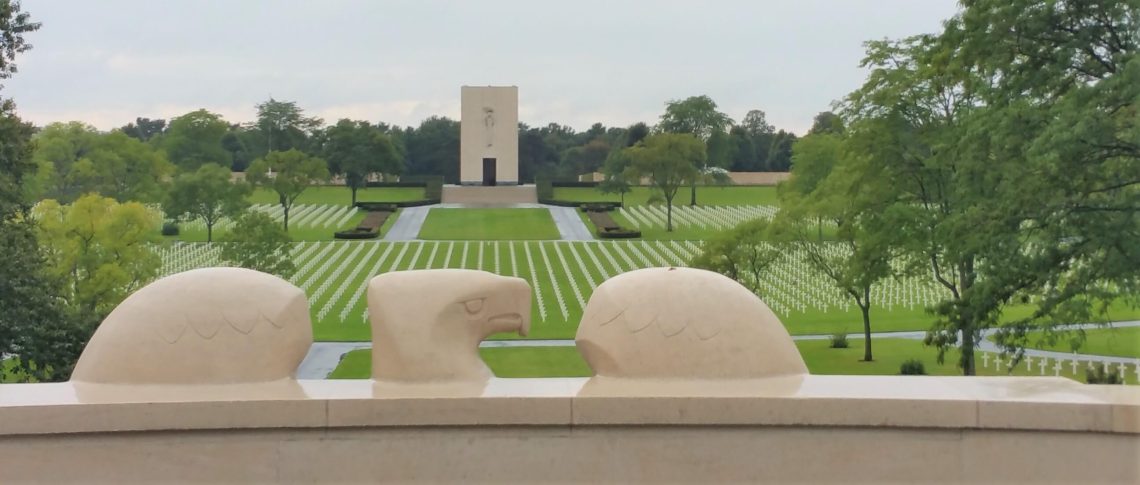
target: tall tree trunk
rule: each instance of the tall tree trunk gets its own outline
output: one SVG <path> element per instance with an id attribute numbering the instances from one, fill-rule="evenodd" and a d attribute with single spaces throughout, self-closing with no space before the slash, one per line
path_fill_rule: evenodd
<path id="1" fill-rule="evenodd" d="M 872 346 L 871 326 L 869 314 L 871 304 L 869 298 L 869 288 L 866 288 L 864 292 L 864 301 L 859 305 L 862 313 L 864 332 L 864 356 L 863 360 L 868 362 L 873 361 Z"/>
<path id="2" fill-rule="evenodd" d="M 817 235 L 818 241 L 822 242 L 822 217 L 817 217 Z"/>
<path id="3" fill-rule="evenodd" d="M 287 206 L 283 206 L 283 214 L 284 228 L 286 232 L 288 231 L 289 213 L 289 207 Z"/>
<path id="4" fill-rule="evenodd" d="M 693 206 L 697 205 L 696 195 L 697 187 L 697 182 L 694 180 L 691 185 L 691 198 L 690 205 Z"/>
<path id="5" fill-rule="evenodd" d="M 354 207 L 356 206 L 357 198 L 357 192 L 358 188 L 354 186 L 350 186 L 351 194 L 351 206 Z"/>
<path id="6" fill-rule="evenodd" d="M 208 234 L 207 242 L 210 243 L 212 242 L 212 229 L 213 225 L 214 224 L 211 223 L 207 224 L 207 236 Z"/>
<path id="7" fill-rule="evenodd" d="M 673 228 L 672 223 L 672 206 L 671 201 L 667 201 L 667 232 L 672 232 Z"/>

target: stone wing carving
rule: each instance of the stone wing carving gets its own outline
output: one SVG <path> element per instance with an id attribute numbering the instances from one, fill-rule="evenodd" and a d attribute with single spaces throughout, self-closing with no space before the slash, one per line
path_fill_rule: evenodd
<path id="1" fill-rule="evenodd" d="M 205 268 L 172 275 L 155 281 L 131 295 L 115 308 L 101 324 L 84 350 L 72 375 L 72 381 L 97 384 L 232 384 L 267 382 L 292 378 L 312 343 L 312 330 L 307 299 L 299 288 L 276 276 L 241 268 Z"/>
<path id="2" fill-rule="evenodd" d="M 674 379 L 753 378 L 806 374 L 806 366 L 787 332 L 775 314 L 755 295 L 731 279 L 713 272 L 687 268 L 651 268 L 625 273 L 611 278 L 596 288 L 585 309 L 576 337 L 579 350 L 598 376 L 612 377 Z"/>

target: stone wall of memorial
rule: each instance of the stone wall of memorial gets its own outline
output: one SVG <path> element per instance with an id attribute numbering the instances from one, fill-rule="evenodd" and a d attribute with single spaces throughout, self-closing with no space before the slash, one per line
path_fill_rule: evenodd
<path id="1" fill-rule="evenodd" d="M 480 184 L 483 180 L 483 158 L 496 158 L 496 178 L 498 184 L 517 184 L 519 180 L 518 167 L 518 88 L 514 86 L 462 86 L 461 92 L 460 163 L 460 181 L 464 184 Z"/>

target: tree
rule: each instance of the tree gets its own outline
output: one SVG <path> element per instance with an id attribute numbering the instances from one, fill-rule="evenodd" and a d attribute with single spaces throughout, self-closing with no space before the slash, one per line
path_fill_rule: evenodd
<path id="1" fill-rule="evenodd" d="M 318 182 L 328 179 L 327 163 L 323 159 L 309 156 L 299 150 L 294 149 L 284 152 L 271 152 L 263 158 L 253 161 L 247 173 L 247 179 L 252 185 L 268 188 L 276 193 L 284 215 L 284 229 L 288 231 L 289 210 L 294 206 L 297 199 L 307 188 Z"/>
<path id="2" fill-rule="evenodd" d="M 257 113 L 256 127 L 266 140 L 266 153 L 274 151 L 287 151 L 291 149 L 303 150 L 307 148 L 306 143 L 310 134 L 324 123 L 319 117 L 306 117 L 303 110 L 294 102 L 284 101 L 277 101 L 271 97 L 267 101 L 256 105 Z"/>
<path id="3" fill-rule="evenodd" d="M 684 134 L 663 133 L 647 137 L 641 144 L 626 149 L 630 160 L 630 166 L 628 170 L 628 177 L 637 180 L 648 178 L 650 185 L 660 191 L 667 205 L 667 231 L 672 232 L 672 210 L 673 200 L 680 186 L 694 179 L 698 173 L 698 167 L 703 165 L 706 159 L 704 143 L 692 135 Z"/>
<path id="4" fill-rule="evenodd" d="M 869 43 L 865 66 L 872 70 L 864 86 L 847 97 L 843 111 L 855 149 L 874 160 L 883 180 L 881 198 L 890 202 L 882 212 L 885 236 L 893 235 L 914 270 L 921 262 L 950 295 L 932 309 L 937 317 L 925 340 L 943 352 L 956 345 L 961 351 L 960 367 L 967 376 L 975 374 L 975 345 L 985 329 L 999 326 L 998 341 L 1019 355 L 1031 328 L 1054 332 L 1056 323 L 1105 318 L 1106 301 L 1136 292 L 1140 263 L 1140 250 L 1135 243 L 1140 234 L 1140 148 L 1135 143 L 1137 131 L 1136 101 L 1140 95 L 1140 25 L 1140 5 L 1121 2 L 1004 2 L 976 0 L 947 23 L 940 35 Z M 1028 317 L 1000 324 L 1004 308 L 1017 301 L 1034 309 Z"/>
<path id="5" fill-rule="evenodd" d="M 357 198 L 357 191 L 366 186 L 368 175 L 375 173 L 399 174 L 403 168 L 402 162 L 390 138 L 377 128 L 364 121 L 356 121 L 341 119 L 337 124 L 327 129 L 323 135 L 322 152 L 329 165 L 329 173 L 343 175 L 346 186 L 351 190 L 351 204 L 355 206 Z"/>
<path id="6" fill-rule="evenodd" d="M 33 210 L 41 245 L 46 248 L 49 274 L 63 284 L 63 300 L 76 314 L 104 316 L 128 295 L 156 276 L 161 265 L 161 259 L 154 250 L 154 244 L 159 242 L 158 230 L 161 220 L 160 214 L 137 202 L 118 203 L 113 199 L 89 193 L 66 206 L 50 199 L 41 202 Z"/>
<path id="7" fill-rule="evenodd" d="M 818 175 L 819 164 L 806 164 L 799 167 L 793 166 L 792 181 L 801 177 L 799 170 L 809 170 L 802 175 L 798 190 L 782 191 L 781 206 L 773 231 L 802 251 L 809 265 L 828 279 L 838 289 L 853 300 L 861 312 L 864 334 L 864 361 L 873 361 L 871 330 L 871 290 L 874 285 L 891 275 L 892 246 L 881 214 L 887 205 L 879 198 L 886 188 L 876 186 L 885 182 L 871 158 L 843 157 L 840 146 L 831 147 L 837 135 L 815 134 L 804 138 L 797 145 L 813 139 L 809 144 L 819 143 L 831 159 L 829 164 L 837 165 L 833 171 L 829 166 L 823 180 L 819 180 L 814 188 L 805 192 L 807 182 Z M 826 245 L 808 233 L 809 221 L 816 221 L 817 228 L 824 219 L 836 226 L 835 243 Z M 834 251 L 836 243 L 842 250 Z"/>
<path id="8" fill-rule="evenodd" d="M 631 186 L 631 182 L 628 176 L 630 161 L 628 154 L 625 150 L 612 150 L 607 158 L 603 168 L 603 181 L 598 185 L 598 189 L 604 194 L 609 194 L 614 193 L 619 194 L 622 205 L 624 205 L 624 195 L 632 190 Z"/>
<path id="9" fill-rule="evenodd" d="M 771 171 L 788 171 L 791 166 L 792 148 L 797 138 L 795 134 L 781 130 L 772 136 L 767 158 L 767 169 Z"/>
<path id="10" fill-rule="evenodd" d="M 764 135 L 770 135 L 775 132 L 775 128 L 767 121 L 765 112 L 761 110 L 749 110 L 739 125 L 745 130 L 747 134 L 753 137 L 758 137 Z"/>
<path id="11" fill-rule="evenodd" d="M 138 117 L 135 122 L 129 123 L 121 128 L 120 131 L 127 135 L 140 141 L 146 142 L 156 137 L 162 133 L 166 126 L 166 121 L 163 119 L 154 119 Z"/>
<path id="12" fill-rule="evenodd" d="M 404 139 L 407 149 L 406 167 L 409 174 L 420 175 L 442 175 L 447 183 L 459 183 L 459 147 L 460 129 L 459 122 L 445 117 L 432 116 L 426 119 L 415 129 L 409 128 L 405 133 Z M 520 137 L 520 170 L 524 169 L 522 165 L 524 146 L 522 137 Z"/>
<path id="13" fill-rule="evenodd" d="M 251 191 L 249 185 L 243 182 L 232 182 L 230 170 L 214 164 L 205 164 L 196 171 L 182 173 L 173 182 L 164 205 L 164 209 L 168 216 L 178 220 L 202 220 L 207 229 L 207 242 L 212 242 L 212 233 L 214 226 L 224 218 L 234 218 L 249 206 L 247 198 Z"/>
<path id="14" fill-rule="evenodd" d="M 719 233 L 704 244 L 701 253 L 692 261 L 692 266 L 720 273 L 738 282 L 759 296 L 763 296 L 761 284 L 763 275 L 782 257 L 781 251 L 774 245 L 768 242 L 769 223 L 763 219 L 756 219 L 745 222 L 730 230 Z"/>
<path id="15" fill-rule="evenodd" d="M 827 197 L 828 193 L 816 190 L 831 173 L 840 155 L 842 141 L 839 136 L 827 133 L 818 133 L 809 135 L 796 141 L 793 146 L 791 178 L 778 187 L 782 193 L 792 192 L 800 198 Z M 817 218 L 817 239 L 822 242 L 822 218 Z"/>
<path id="16" fill-rule="evenodd" d="M 686 133 L 695 136 L 703 143 L 707 143 L 715 132 L 722 132 L 732 125 L 732 120 L 727 114 L 717 111 L 717 105 L 710 97 L 704 95 L 690 97 L 683 100 L 673 100 L 666 103 L 666 111 L 661 117 L 658 127 L 663 133 Z M 690 180 L 691 194 L 690 205 L 696 205 L 696 188 L 702 177 L 695 176 Z M 705 175 L 709 173 L 705 158 L 697 167 L 697 175 Z"/>
<path id="17" fill-rule="evenodd" d="M 626 134 L 625 147 L 633 146 L 645 139 L 650 133 L 649 127 L 643 122 L 638 122 L 628 127 Z"/>
<path id="18" fill-rule="evenodd" d="M 251 269 L 277 275 L 282 278 L 289 278 L 296 270 L 289 253 L 291 243 L 287 232 L 276 224 L 274 220 L 264 213 L 251 211 L 239 217 L 235 222 L 234 229 L 224 236 L 225 243 L 222 247 L 220 254 L 221 259 L 235 266 Z"/>
<path id="19" fill-rule="evenodd" d="M 817 114 L 813 120 L 813 125 L 808 134 L 831 134 L 835 135 L 842 134 L 845 129 L 842 119 L 834 113 L 829 111 L 825 111 Z"/>
<path id="20" fill-rule="evenodd" d="M 162 192 L 162 183 L 173 170 L 164 153 L 120 131 L 102 134 L 93 127 L 80 122 L 48 124 L 35 138 L 37 147 L 33 156 L 40 169 L 42 195 L 69 201 L 81 194 L 95 192 L 123 201 L 132 200 L 149 202 L 160 200 Z"/>
<path id="21" fill-rule="evenodd" d="M 600 169 L 610 153 L 611 145 L 602 137 L 600 136 L 591 140 L 584 145 L 571 148 L 566 151 L 563 155 L 563 164 L 567 169 L 567 171 L 575 175 L 588 174 L 596 172 Z"/>
<path id="22" fill-rule="evenodd" d="M 175 118 L 171 121 L 168 129 L 159 142 L 162 149 L 166 151 L 168 159 L 182 170 L 195 170 L 203 164 L 211 163 L 223 166 L 230 166 L 231 156 L 222 145 L 222 140 L 230 126 L 218 115 L 201 109 Z"/>

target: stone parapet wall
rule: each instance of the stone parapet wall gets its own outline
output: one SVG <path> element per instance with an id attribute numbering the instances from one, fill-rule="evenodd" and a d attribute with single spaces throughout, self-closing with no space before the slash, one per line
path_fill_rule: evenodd
<path id="1" fill-rule="evenodd" d="M 992 378 L 797 376 L 733 381 L 609 383 L 579 379 L 496 379 L 474 386 L 392 384 L 369 381 L 302 381 L 246 386 L 91 386 L 77 383 L 0 385 L 0 483 L 35 481 L 361 481 L 702 481 L 913 481 L 1137 483 L 1140 479 L 1140 389 L 1121 386 L 1088 386 L 1060 378 Z"/>

